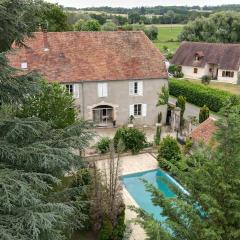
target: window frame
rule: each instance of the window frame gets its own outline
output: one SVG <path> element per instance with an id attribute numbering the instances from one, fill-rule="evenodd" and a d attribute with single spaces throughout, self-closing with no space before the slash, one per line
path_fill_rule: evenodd
<path id="1" fill-rule="evenodd" d="M 25 62 L 21 62 L 21 69 L 23 70 L 27 70 L 28 68 L 28 64 L 25 60 Z"/>
<path id="2" fill-rule="evenodd" d="M 108 83 L 106 82 L 101 82 L 100 84 L 99 82 L 97 86 L 98 90 L 98 97 L 101 98 L 108 97 Z M 101 92 L 100 90 L 101 88 Z"/>
<path id="3" fill-rule="evenodd" d="M 67 92 L 72 95 L 74 94 L 74 88 L 73 84 L 65 84 Z"/>
<path id="4" fill-rule="evenodd" d="M 138 103 L 140 104 L 133 104 L 133 106 L 134 110 L 133 108 L 134 117 L 141 117 L 142 116 L 142 112 L 143 108 L 142 104 Z M 136 110 L 135 108 L 136 106 Z"/>
<path id="5" fill-rule="evenodd" d="M 224 70 L 222 72 L 222 77 L 230 78 L 234 78 L 234 71 Z"/>
<path id="6" fill-rule="evenodd" d="M 138 95 L 139 93 L 139 82 L 138 81 L 134 81 L 133 84 L 134 85 L 133 88 L 133 93 L 134 95 Z"/>
<path id="7" fill-rule="evenodd" d="M 198 74 L 198 68 L 194 68 L 193 71 L 194 74 Z"/>

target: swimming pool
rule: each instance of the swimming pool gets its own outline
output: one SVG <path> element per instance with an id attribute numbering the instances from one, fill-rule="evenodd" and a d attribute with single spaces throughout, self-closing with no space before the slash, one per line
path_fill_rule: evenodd
<path id="1" fill-rule="evenodd" d="M 176 182 L 173 178 L 163 171 L 159 169 L 154 169 L 156 170 L 153 170 L 137 173 L 122 176 L 121 179 L 125 187 L 136 202 L 139 206 L 140 207 L 146 211 L 151 214 L 153 214 L 154 218 L 158 220 L 164 220 L 164 216 L 161 216 L 162 209 L 158 206 L 154 206 L 151 199 L 151 193 L 147 191 L 141 179 L 145 179 L 156 187 L 163 193 L 166 198 L 171 198 L 176 197 L 175 193 L 170 189 L 166 183 L 166 181 L 170 183 L 171 184 L 173 184 L 183 191 L 187 193 L 182 187 L 181 185 Z"/>

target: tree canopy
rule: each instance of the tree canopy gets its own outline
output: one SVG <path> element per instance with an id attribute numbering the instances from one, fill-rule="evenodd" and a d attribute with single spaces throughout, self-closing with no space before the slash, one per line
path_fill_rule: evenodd
<path id="1" fill-rule="evenodd" d="M 38 91 L 41 87 L 39 79 L 42 78 L 34 73 L 26 73 L 15 69 L 9 66 L 5 55 L 5 51 L 9 51 L 13 42 L 23 43 L 25 37 L 30 36 L 33 28 L 38 20 L 36 16 L 32 15 L 41 1 L 16 1 L 2 0 L 0 4 L 0 96 L 1 100 L 0 111 L 0 117 L 6 112 L 8 116 L 0 119 L 0 233 L 0 238 L 4 240 L 36 240 L 40 239 L 55 240 L 65 239 L 67 234 L 73 229 L 80 228 L 87 217 L 83 210 L 84 203 L 81 199 L 82 190 L 81 186 L 76 189 L 70 188 L 66 189 L 62 187 L 61 191 L 52 192 L 56 187 L 62 185 L 61 181 L 69 171 L 82 166 L 81 158 L 73 153 L 73 149 L 77 149 L 80 151 L 87 146 L 89 140 L 92 136 L 89 123 L 81 121 L 76 122 L 61 129 L 57 129 L 53 128 L 50 122 L 45 122 L 36 117 L 26 118 L 16 118 L 13 109 L 22 105 L 27 97 L 32 99 L 32 95 L 39 96 Z M 57 197 L 62 194 L 68 194 L 69 198 L 63 198 Z M 7 106 L 10 111 L 5 111 Z"/>
<path id="2" fill-rule="evenodd" d="M 182 32 L 178 38 L 182 41 L 199 41 L 212 42 L 233 43 L 240 42 L 240 12 L 226 11 L 228 12 L 220 12 L 213 14 L 208 17 L 202 17 L 188 23 L 184 28 Z"/>
<path id="3" fill-rule="evenodd" d="M 216 123 L 218 130 L 215 136 L 215 140 L 218 144 L 212 148 L 201 145 L 194 149 L 192 154 L 186 160 L 187 170 L 176 169 L 177 177 L 189 192 L 189 195 L 183 193 L 179 190 L 173 188 L 179 197 L 172 200 L 166 199 L 160 191 L 147 183 L 147 189 L 152 192 L 152 197 L 154 204 L 164 207 L 162 215 L 167 217 L 164 222 L 157 222 L 151 216 L 140 210 L 139 213 L 143 219 L 142 224 L 151 239 L 158 240 L 177 240 L 183 239 L 190 240 L 194 239 L 199 240 L 208 239 L 212 240 L 225 239 L 236 240 L 240 238 L 240 234 L 239 230 L 240 226 L 239 208 L 240 204 L 240 183 L 239 179 L 240 173 L 240 109 L 239 100 L 233 99 L 238 105 L 229 102 L 227 106 L 222 111 L 222 118 Z"/>
<path id="4" fill-rule="evenodd" d="M 100 31 L 101 29 L 101 27 L 98 21 L 93 19 L 87 20 L 80 19 L 78 22 L 76 22 L 74 26 L 74 30 L 79 31 Z"/>
<path id="5" fill-rule="evenodd" d="M 74 100 L 71 94 L 68 93 L 64 87 L 57 83 L 49 84 L 46 82 L 42 82 L 39 91 L 33 96 L 27 97 L 23 104 L 19 113 L 19 116 L 24 117 L 37 117 L 43 121 L 50 122 L 54 128 L 63 128 L 68 126 L 74 123 L 77 117 L 77 114 L 74 107 Z"/>

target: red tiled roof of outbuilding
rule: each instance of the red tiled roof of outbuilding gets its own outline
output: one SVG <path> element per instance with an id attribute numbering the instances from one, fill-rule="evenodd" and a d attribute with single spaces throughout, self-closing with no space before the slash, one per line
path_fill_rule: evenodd
<path id="1" fill-rule="evenodd" d="M 20 68 L 21 62 L 27 62 L 28 67 L 28 71 L 37 70 L 50 82 L 54 81 L 61 82 L 97 81 L 116 80 L 143 79 L 154 79 L 167 78 L 167 72 L 164 61 L 164 57 L 142 31 L 115 31 L 113 32 L 50 32 L 46 33 L 40 32 L 34 33 L 34 38 L 30 38 L 25 41 L 26 47 L 21 47 L 13 46 L 14 51 L 8 55 L 8 59 L 13 67 Z"/>
<path id="2" fill-rule="evenodd" d="M 208 119 L 203 122 L 197 127 L 193 130 L 191 134 L 191 138 L 195 141 L 202 141 L 206 144 L 209 144 L 212 139 L 215 132 L 216 132 L 217 128 L 215 124 L 215 119 L 211 117 L 208 118 Z"/>

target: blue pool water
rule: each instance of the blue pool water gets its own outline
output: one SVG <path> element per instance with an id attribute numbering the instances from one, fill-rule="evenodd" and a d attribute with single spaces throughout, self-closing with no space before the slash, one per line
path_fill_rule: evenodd
<path id="1" fill-rule="evenodd" d="M 124 185 L 128 191 L 140 207 L 149 213 L 153 215 L 155 219 L 160 220 L 160 221 L 164 219 L 161 215 L 162 210 L 159 206 L 154 206 L 151 199 L 151 193 L 147 191 L 141 179 L 145 179 L 156 187 L 163 193 L 166 198 L 171 198 L 176 197 L 175 193 L 170 189 L 166 183 L 166 181 L 171 184 L 173 184 L 179 187 L 180 188 L 182 188 L 176 181 L 163 171 L 159 169 L 155 169 L 157 170 L 154 170 L 143 172 L 127 175 L 121 177 L 121 179 Z"/>

